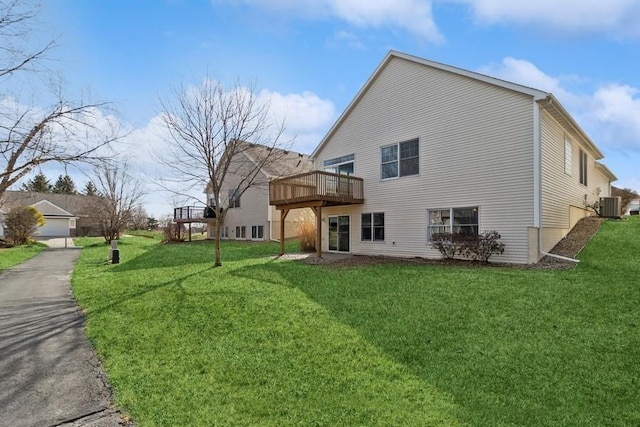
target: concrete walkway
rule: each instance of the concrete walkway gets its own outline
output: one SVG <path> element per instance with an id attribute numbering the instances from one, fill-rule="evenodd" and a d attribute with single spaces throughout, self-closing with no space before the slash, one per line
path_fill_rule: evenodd
<path id="1" fill-rule="evenodd" d="M 51 248 L 56 248 L 60 249 L 65 248 L 80 248 L 75 246 L 72 237 L 60 237 L 54 238 L 48 237 L 46 238 L 37 238 L 38 241 L 46 245 Z"/>
<path id="2" fill-rule="evenodd" d="M 111 392 L 92 347 L 83 330 L 84 319 L 70 291 L 70 274 L 81 251 L 73 249 L 48 249 L 24 263 L 0 272 L 0 425 L 16 427 L 25 426 L 100 426 L 109 427 L 122 425 L 120 414 L 112 407 Z"/>

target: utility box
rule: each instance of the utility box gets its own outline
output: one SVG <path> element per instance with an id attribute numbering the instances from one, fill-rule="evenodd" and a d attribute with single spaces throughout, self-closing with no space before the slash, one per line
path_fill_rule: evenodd
<path id="1" fill-rule="evenodd" d="M 118 251 L 117 241 L 112 239 L 109 251 L 109 256 L 108 261 L 112 262 L 113 263 L 118 263 L 114 261 L 114 252 L 117 251 Z"/>
<path id="2" fill-rule="evenodd" d="M 120 261 L 119 249 L 112 249 L 112 264 L 118 264 Z"/>

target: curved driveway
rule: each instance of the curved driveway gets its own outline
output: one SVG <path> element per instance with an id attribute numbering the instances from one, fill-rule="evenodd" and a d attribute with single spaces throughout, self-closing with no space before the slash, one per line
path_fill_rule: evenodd
<path id="1" fill-rule="evenodd" d="M 83 330 L 84 318 L 70 291 L 70 274 L 80 253 L 79 249 L 48 249 L 24 263 L 0 272 L 0 425 L 13 426 L 121 426 L 121 416 L 112 406 L 110 389 L 92 347 Z"/>

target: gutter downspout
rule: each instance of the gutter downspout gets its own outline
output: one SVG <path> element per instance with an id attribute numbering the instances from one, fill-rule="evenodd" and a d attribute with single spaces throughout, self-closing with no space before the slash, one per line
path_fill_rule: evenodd
<path id="1" fill-rule="evenodd" d="M 543 251 L 542 215 L 542 199 L 541 148 L 541 132 L 540 107 L 534 98 L 533 105 L 533 109 L 534 127 L 533 131 L 534 143 L 534 227 L 538 229 L 538 249 L 539 253 L 545 256 L 579 264 L 580 260 L 553 254 Z M 548 96 L 547 102 L 552 104 L 552 99 Z"/>

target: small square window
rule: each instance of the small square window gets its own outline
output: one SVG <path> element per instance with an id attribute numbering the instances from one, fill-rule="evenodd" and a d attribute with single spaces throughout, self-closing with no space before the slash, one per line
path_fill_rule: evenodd
<path id="1" fill-rule="evenodd" d="M 361 241 L 384 241 L 385 237 L 385 224 L 384 213 L 365 213 L 361 215 Z"/>

